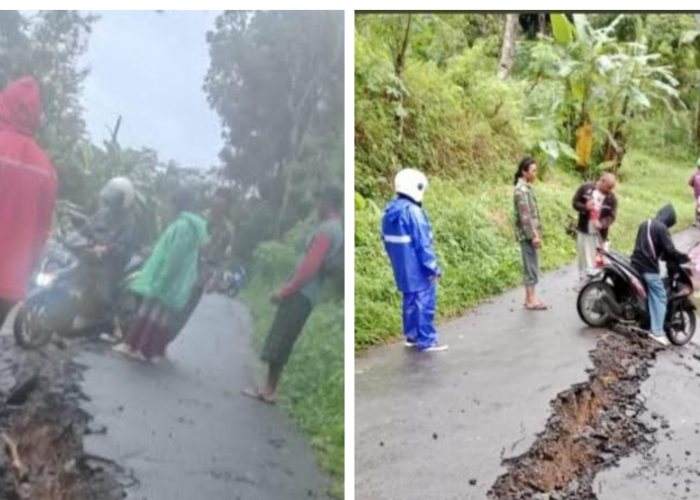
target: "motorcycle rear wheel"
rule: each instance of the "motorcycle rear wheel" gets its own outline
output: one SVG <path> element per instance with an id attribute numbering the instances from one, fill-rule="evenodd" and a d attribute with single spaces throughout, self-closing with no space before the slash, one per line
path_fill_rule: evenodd
<path id="1" fill-rule="evenodd" d="M 603 281 L 592 281 L 585 285 L 579 294 L 577 301 L 577 311 L 583 322 L 592 327 L 598 328 L 608 326 L 613 322 L 614 318 L 612 314 L 609 310 L 601 311 L 593 311 L 594 307 L 605 308 L 600 302 L 604 293 L 613 298 L 615 297 L 613 288 L 608 284 Z"/>

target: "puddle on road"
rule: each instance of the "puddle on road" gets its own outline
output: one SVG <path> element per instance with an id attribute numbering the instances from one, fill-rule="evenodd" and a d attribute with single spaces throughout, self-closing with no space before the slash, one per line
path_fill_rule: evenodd
<path id="1" fill-rule="evenodd" d="M 574 386 L 556 397 L 551 404 L 553 410 L 544 430 L 524 455 L 505 459 L 503 464 L 509 471 L 500 477 L 489 492 L 489 497 L 496 500 L 546 499 L 551 500 L 593 500 L 597 498 L 593 490 L 593 481 L 597 473 L 616 464 L 620 459 L 634 452 L 643 452 L 654 445 L 656 429 L 650 427 L 640 419 L 646 409 L 639 395 L 642 382 L 649 377 L 649 370 L 655 359 L 656 347 L 633 333 L 610 334 L 600 339 L 596 347 L 590 354 L 594 367 L 589 372 L 589 381 Z"/>

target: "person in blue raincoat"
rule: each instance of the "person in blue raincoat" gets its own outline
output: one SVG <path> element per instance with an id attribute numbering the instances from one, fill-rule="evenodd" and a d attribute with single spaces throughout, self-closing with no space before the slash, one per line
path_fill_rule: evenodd
<path id="1" fill-rule="evenodd" d="M 447 349 L 446 345 L 439 345 L 434 324 L 437 295 L 437 282 L 441 274 L 434 251 L 430 223 L 422 205 L 423 197 L 428 185 L 427 177 L 421 172 L 413 169 L 402 169 L 395 177 L 395 191 L 397 196 L 386 206 L 382 220 L 382 238 L 392 266 L 397 287 L 403 293 L 403 327 L 407 347 L 414 347 L 420 351 L 438 351 Z"/>

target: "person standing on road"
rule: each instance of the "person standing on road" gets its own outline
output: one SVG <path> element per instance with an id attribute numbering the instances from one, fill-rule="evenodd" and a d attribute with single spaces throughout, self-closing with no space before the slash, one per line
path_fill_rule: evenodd
<path id="1" fill-rule="evenodd" d="M 659 260 L 663 260 L 669 264 L 681 264 L 689 261 L 689 257 L 675 248 L 669 229 L 676 224 L 676 214 L 673 206 L 669 204 L 660 209 L 655 218 L 643 222 L 639 227 L 631 260 L 633 268 L 641 274 L 647 286 L 648 294 L 648 306 L 651 320 L 650 333 L 653 339 L 665 346 L 670 345 L 665 336 L 664 324 L 666 316 L 668 299 L 666 289 L 660 273 Z"/>
<path id="2" fill-rule="evenodd" d="M 308 239 L 306 249 L 297 266 L 294 275 L 281 289 L 272 295 L 271 302 L 278 305 L 274 321 L 264 345 L 261 357 L 268 365 L 268 374 L 265 389 L 247 388 L 242 391 L 244 395 L 272 405 L 275 401 L 277 389 L 283 369 L 287 362 L 295 344 L 320 295 L 322 285 L 328 276 L 342 267 L 344 255 L 344 238 L 341 217 L 344 195 L 342 188 L 327 187 L 321 196 L 318 211 L 321 223 Z"/>
<path id="3" fill-rule="evenodd" d="M 385 248 L 391 263 L 397 288 L 403 293 L 402 323 L 407 347 L 414 347 L 419 351 L 425 352 L 447 350 L 448 346 L 439 344 L 434 324 L 437 296 L 437 282 L 442 274 L 434 251 L 431 224 L 421 204 L 429 181 L 422 172 L 412 169 L 403 169 L 397 173 L 394 180 L 396 196 L 386 207 L 382 220 L 382 236 Z"/>
<path id="4" fill-rule="evenodd" d="M 195 199 L 195 193 L 187 186 L 179 186 L 174 197 L 174 205 L 178 215 L 175 221 L 171 223 L 159 239 L 154 250 L 131 287 L 132 291 L 141 298 L 141 303 L 123 343 L 114 347 L 116 351 L 148 361 L 156 361 L 165 356 L 166 347 L 171 340 L 171 329 L 174 316 L 186 306 L 198 276 L 198 261 L 200 249 L 207 241 L 208 237 L 205 219 L 192 212 Z"/>
<path id="5" fill-rule="evenodd" d="M 536 298 L 535 288 L 539 280 L 539 253 L 542 243 L 542 226 L 533 184 L 537 176 L 537 163 L 532 157 L 525 157 L 520 161 L 515 176 L 514 205 L 514 214 L 516 235 L 521 247 L 523 264 L 524 282 L 526 292 L 525 305 L 526 310 L 546 310 L 547 306 L 543 302 Z"/>
<path id="6" fill-rule="evenodd" d="M 31 76 L 10 83 L 0 95 L 0 329 L 15 304 L 24 298 L 31 273 L 38 263 L 49 235 L 57 191 L 57 180 L 55 171 L 46 154 L 35 141 L 34 137 L 39 127 L 42 111 L 40 92 L 37 82 Z"/>
<path id="7" fill-rule="evenodd" d="M 184 309 L 178 312 L 173 322 L 171 334 L 173 341 L 185 326 L 197 307 L 204 293 L 212 290 L 214 281 L 222 269 L 228 250 L 232 242 L 233 230 L 228 220 L 231 203 L 232 192 L 224 188 L 218 188 L 214 194 L 207 218 L 207 225 L 209 236 L 209 243 L 201 250 L 198 279 L 188 302 Z"/>
<path id="8" fill-rule="evenodd" d="M 700 158 L 697 159 L 696 166 L 696 170 L 691 176 L 689 180 L 689 184 L 692 188 L 696 207 L 696 219 L 693 225 L 697 227 L 700 226 Z"/>
<path id="9" fill-rule="evenodd" d="M 609 228 L 615 221 L 617 210 L 617 199 L 614 192 L 616 184 L 616 177 L 611 173 L 605 173 L 596 183 L 592 182 L 584 183 L 575 193 L 572 202 L 573 208 L 578 212 L 577 239 L 577 244 L 580 285 L 595 271 L 595 259 L 597 248 L 606 244 L 609 236 Z"/>

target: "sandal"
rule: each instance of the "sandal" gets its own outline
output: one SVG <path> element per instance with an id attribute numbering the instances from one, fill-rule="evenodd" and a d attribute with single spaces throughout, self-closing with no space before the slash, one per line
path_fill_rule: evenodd
<path id="1" fill-rule="evenodd" d="M 547 305 L 543 303 L 538 303 L 531 306 L 529 306 L 525 305 L 525 309 L 531 311 L 544 311 L 548 309 Z"/>
<path id="2" fill-rule="evenodd" d="M 263 393 L 258 390 L 254 388 L 248 388 L 241 391 L 242 395 L 260 401 L 269 405 L 275 405 L 275 399 L 267 397 Z"/>

